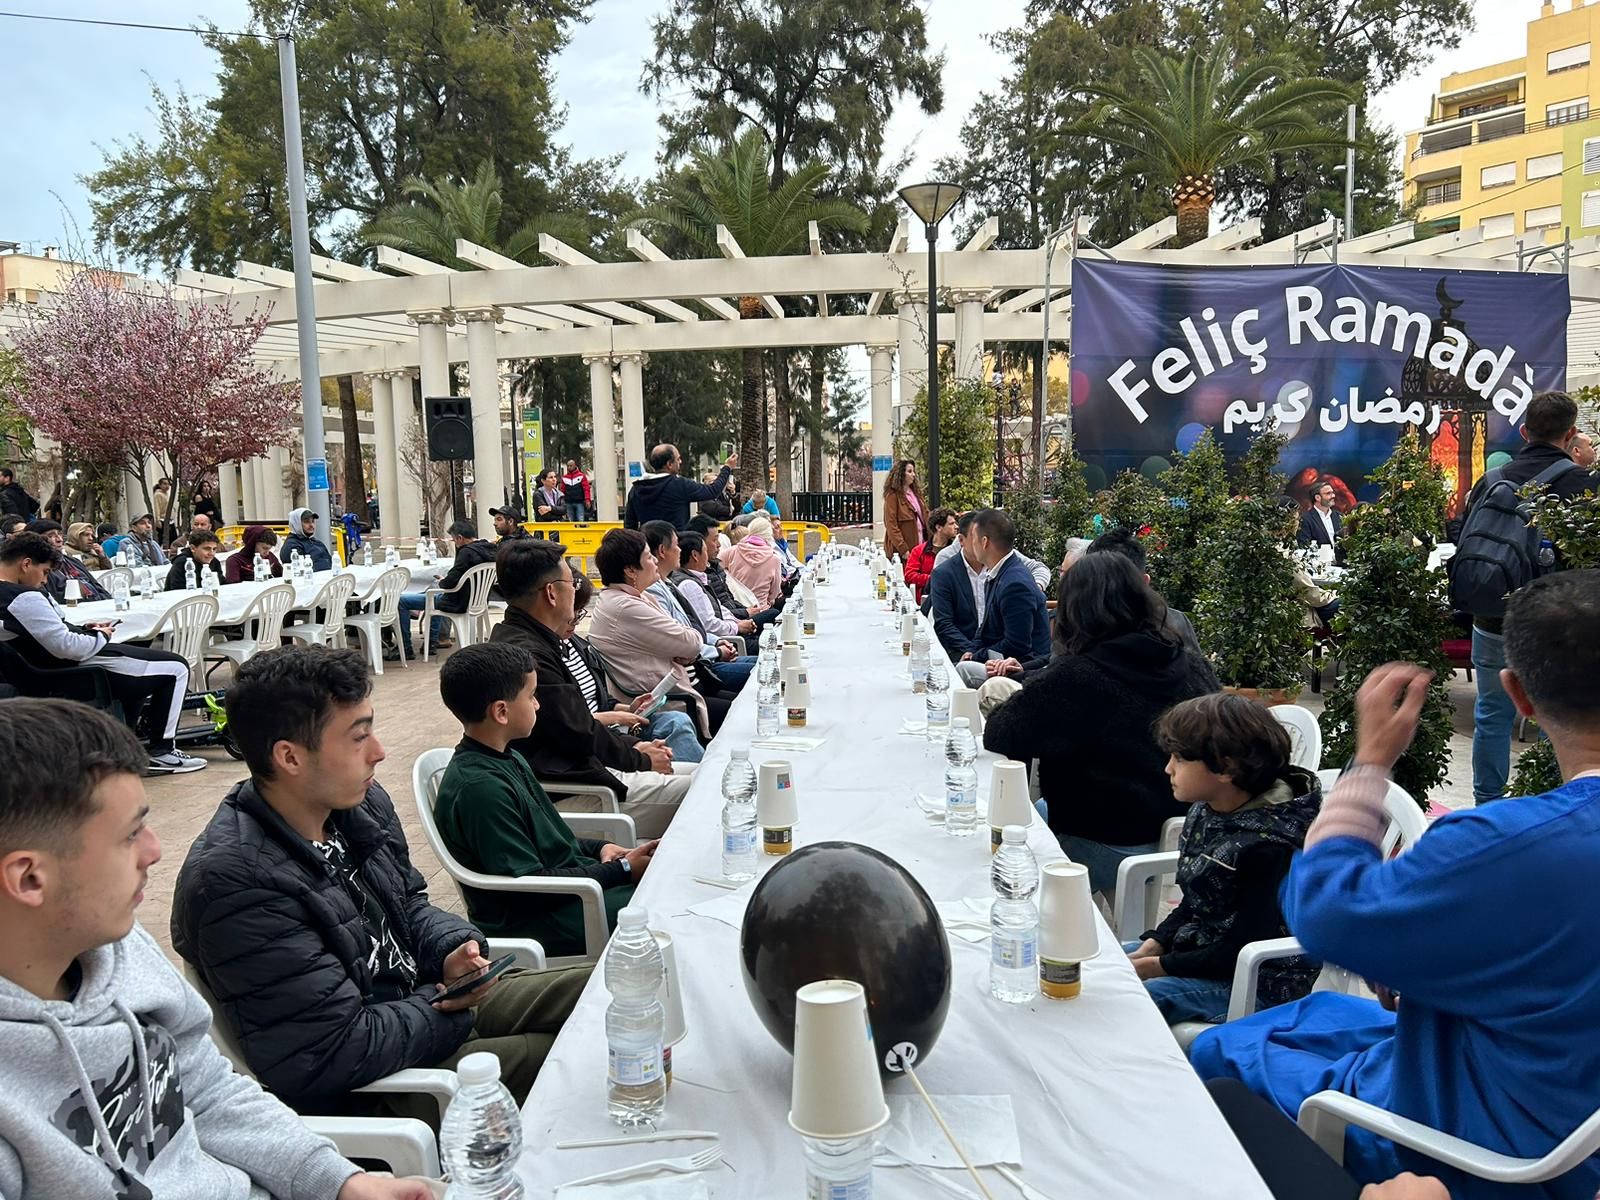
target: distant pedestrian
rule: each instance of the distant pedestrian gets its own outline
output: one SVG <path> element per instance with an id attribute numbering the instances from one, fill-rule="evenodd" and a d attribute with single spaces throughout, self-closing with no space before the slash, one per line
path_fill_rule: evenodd
<path id="1" fill-rule="evenodd" d="M 552 468 L 547 470 L 540 476 L 540 485 L 533 498 L 535 522 L 553 522 L 567 520 L 567 514 L 563 491 L 558 481 L 557 472 Z"/>
<path id="2" fill-rule="evenodd" d="M 589 519 L 589 514 L 593 506 L 592 481 L 575 460 L 569 459 L 566 464 L 565 473 L 560 476 L 560 483 L 568 520 L 581 522 Z"/>
<path id="3" fill-rule="evenodd" d="M 17 479 L 11 468 L 0 468 L 0 513 L 20 516 L 26 521 L 38 513 L 40 506 L 38 500 L 27 492 Z"/>

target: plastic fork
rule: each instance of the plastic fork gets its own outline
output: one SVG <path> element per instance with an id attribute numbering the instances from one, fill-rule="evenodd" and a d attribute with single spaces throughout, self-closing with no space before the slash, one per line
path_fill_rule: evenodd
<path id="1" fill-rule="evenodd" d="M 620 1179 L 663 1171 L 674 1173 L 693 1173 L 712 1168 L 723 1159 L 722 1151 L 715 1147 L 690 1156 L 654 1160 L 565 1182 L 558 1189 Z"/>
<path id="2" fill-rule="evenodd" d="M 1021 1191 L 1024 1200 L 1051 1200 L 1045 1194 L 1027 1183 L 1014 1171 L 1002 1164 L 991 1164 L 999 1174 Z"/>

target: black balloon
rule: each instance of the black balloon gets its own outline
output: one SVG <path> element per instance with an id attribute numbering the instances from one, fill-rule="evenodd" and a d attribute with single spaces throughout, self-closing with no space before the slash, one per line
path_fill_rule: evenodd
<path id="1" fill-rule="evenodd" d="M 914 1066 L 927 1057 L 940 1034 L 949 1008 L 952 971 L 949 943 L 932 899 L 901 865 L 869 846 L 847 842 L 821 842 L 797 850 L 771 869 L 754 889 L 743 921 L 740 958 L 746 989 L 765 1027 L 792 1054 L 797 988 L 822 979 L 849 979 L 863 984 L 880 1068 L 889 1073 L 897 1052 L 905 1053 Z"/>

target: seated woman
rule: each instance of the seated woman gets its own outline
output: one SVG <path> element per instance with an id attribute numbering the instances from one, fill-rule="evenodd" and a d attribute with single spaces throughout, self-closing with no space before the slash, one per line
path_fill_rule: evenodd
<path id="1" fill-rule="evenodd" d="M 1169 755 L 1167 771 L 1175 799 L 1189 807 L 1179 847 L 1177 878 L 1183 899 L 1157 927 L 1124 947 L 1166 1021 L 1220 1022 L 1226 1018 L 1237 956 L 1247 943 L 1288 936 L 1277 894 L 1321 804 L 1320 782 L 1311 771 L 1291 765 L 1289 732 L 1265 707 L 1241 696 L 1217 693 L 1186 700 L 1170 709 L 1156 725 L 1156 744 Z M 1262 970 L 1258 1005 L 1264 1009 L 1308 994 L 1319 968 L 1313 960 L 1302 956 L 1268 963 Z"/>
<path id="2" fill-rule="evenodd" d="M 1157 719 L 1177 702 L 1220 690 L 1214 672 L 1206 661 L 1187 652 L 1165 625 L 1166 607 L 1131 561 L 1119 554 L 1087 555 L 1062 578 L 1056 618 L 1066 637 L 1064 654 L 1030 675 L 1020 691 L 991 712 L 984 731 L 985 748 L 1015 760 L 1038 759 L 1040 785 L 1050 825 L 1070 859 L 1088 866 L 1092 889 L 1112 894 L 1120 861 L 1131 855 L 1155 851 L 1165 820 L 1186 815 L 1186 807 L 1173 800 L 1165 769 L 1167 759 L 1151 732 Z"/>
<path id="3" fill-rule="evenodd" d="M 227 558 L 224 565 L 224 582 L 229 583 L 250 582 L 255 580 L 255 558 L 258 553 L 266 559 L 273 577 L 282 577 L 284 568 L 272 549 L 278 544 L 278 536 L 268 527 L 261 525 L 251 525 L 245 529 L 240 549 Z"/>
<path id="4" fill-rule="evenodd" d="M 782 596 L 783 573 L 782 564 L 774 545 L 772 523 L 763 515 L 749 522 L 746 534 L 721 556 L 723 567 L 728 576 L 738 581 L 754 593 L 760 606 L 764 609 L 776 603 Z"/>
<path id="5" fill-rule="evenodd" d="M 94 540 L 94 527 L 86 522 L 74 522 L 68 528 L 64 553 L 78 560 L 91 570 L 109 570 L 113 565 L 103 551 L 101 546 Z"/>

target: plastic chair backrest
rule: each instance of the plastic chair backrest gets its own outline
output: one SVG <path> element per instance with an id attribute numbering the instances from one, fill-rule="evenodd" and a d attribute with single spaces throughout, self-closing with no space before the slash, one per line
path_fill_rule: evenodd
<path id="1" fill-rule="evenodd" d="M 161 635 L 163 647 L 185 659 L 191 672 L 191 682 L 204 679 L 204 666 L 203 659 L 209 631 L 220 607 L 216 596 L 197 594 L 178 601 L 162 615 L 152 633 Z"/>
<path id="2" fill-rule="evenodd" d="M 238 1073 L 249 1078 L 254 1078 L 253 1072 L 249 1069 L 235 1033 L 227 1022 L 223 1011 L 198 971 L 192 964 L 185 960 L 181 965 L 182 977 L 199 995 L 206 1003 L 212 1014 L 210 1037 L 223 1056 L 228 1059 Z"/>
<path id="3" fill-rule="evenodd" d="M 1384 807 L 1388 822 L 1381 845 L 1385 859 L 1409 848 L 1427 831 L 1428 821 L 1420 806 L 1400 785 L 1390 779 L 1384 799 Z M 1335 768 L 1317 772 L 1325 797 L 1331 793 L 1341 772 Z"/>
<path id="4" fill-rule="evenodd" d="M 397 567 L 385 571 L 377 580 L 374 591 L 377 606 L 375 612 L 382 624 L 387 624 L 398 619 L 399 605 L 401 596 L 410 585 L 411 575 L 406 568 Z"/>
<path id="5" fill-rule="evenodd" d="M 491 563 L 483 563 L 468 569 L 461 582 L 467 586 L 469 597 L 466 613 L 473 616 L 482 616 L 487 612 L 489 595 L 495 579 L 495 565 Z"/>
<path id="6" fill-rule="evenodd" d="M 1288 730 L 1291 742 L 1291 763 L 1306 770 L 1317 771 L 1321 768 L 1322 748 L 1322 736 L 1316 716 L 1301 706 L 1289 704 L 1273 705 L 1268 711 Z"/>
<path id="7" fill-rule="evenodd" d="M 470 873 L 450 852 L 438 828 L 434 812 L 440 779 L 454 752 L 451 748 L 435 748 L 423 752 L 414 762 L 412 776 L 413 790 L 425 839 L 431 849 L 454 883 L 464 903 L 466 898 L 461 879 Z"/>
<path id="8" fill-rule="evenodd" d="M 109 593 L 114 593 L 114 580 L 120 577 L 125 580 L 131 589 L 134 573 L 132 567 L 114 567 L 98 576 L 98 583 Z"/>
<path id="9" fill-rule="evenodd" d="M 268 587 L 252 600 L 245 613 L 242 623 L 248 626 L 253 620 L 256 652 L 264 652 L 278 647 L 282 639 L 282 630 L 288 613 L 294 607 L 296 593 L 292 583 L 280 582 Z"/>
<path id="10" fill-rule="evenodd" d="M 322 588 L 309 606 L 313 610 L 325 611 L 324 642 L 333 645 L 336 634 L 342 635 L 345 609 L 354 592 L 355 576 L 344 572 L 335 574 Z"/>

